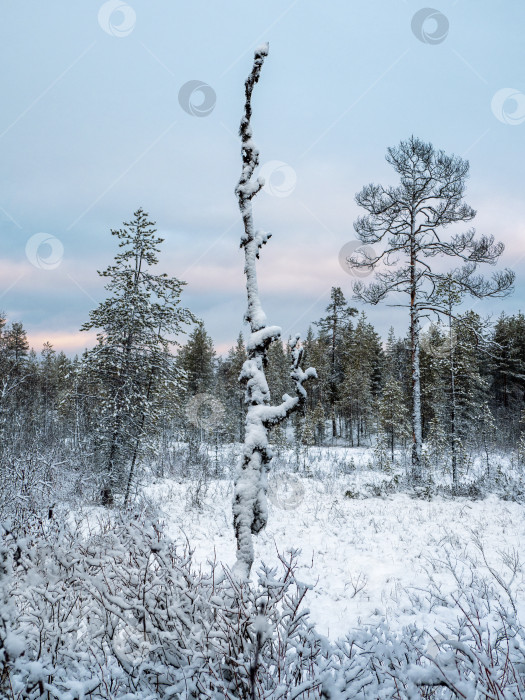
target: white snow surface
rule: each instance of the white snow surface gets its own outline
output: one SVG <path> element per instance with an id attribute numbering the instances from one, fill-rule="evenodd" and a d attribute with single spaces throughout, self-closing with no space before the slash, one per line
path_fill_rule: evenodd
<path id="1" fill-rule="evenodd" d="M 384 615 L 393 628 L 413 623 L 431 630 L 440 630 L 457 617 L 457 610 L 439 605 L 426 605 L 421 590 L 428 588 L 429 571 L 444 594 L 455 591 L 454 578 L 444 563 L 447 552 L 461 560 L 467 552 L 477 559 L 479 571 L 487 571 L 474 542 L 476 535 L 483 543 L 488 563 L 507 579 L 501 556 L 515 551 L 523 557 L 525 537 L 525 509 L 523 505 L 491 496 L 484 500 L 472 501 L 465 498 L 424 500 L 400 493 L 384 498 L 347 498 L 345 492 L 379 477 L 363 469 L 351 475 L 328 476 L 322 480 L 294 474 L 269 474 L 269 516 L 267 528 L 254 540 L 256 556 L 252 580 L 261 561 L 277 566 L 277 553 L 296 548 L 301 549 L 299 578 L 315 587 L 307 594 L 307 606 L 319 632 L 334 640 L 363 623 L 373 623 Z M 193 548 L 196 566 L 214 560 L 232 567 L 235 561 L 236 544 L 232 527 L 232 484 L 230 480 L 211 481 L 200 509 L 188 507 L 190 483 L 166 479 L 146 489 L 146 493 L 162 507 L 169 536 L 177 540 L 187 537 Z M 523 620 L 525 613 L 525 589 L 522 571 L 512 585 L 517 597 L 519 617 Z M 421 595 L 423 602 L 419 609 L 414 608 L 408 592 Z"/>

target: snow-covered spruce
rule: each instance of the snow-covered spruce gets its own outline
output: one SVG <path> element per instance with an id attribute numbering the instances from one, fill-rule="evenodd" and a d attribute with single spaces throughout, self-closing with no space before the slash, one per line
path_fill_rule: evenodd
<path id="1" fill-rule="evenodd" d="M 291 376 L 296 388 L 296 397 L 284 395 L 280 405 L 271 407 L 269 389 L 265 374 L 268 346 L 282 336 L 280 327 L 267 325 L 258 290 L 256 264 L 261 248 L 270 239 L 270 233 L 254 229 L 252 200 L 265 184 L 262 178 L 252 179 L 259 160 L 259 153 L 252 139 L 251 119 L 252 111 L 251 99 L 254 86 L 258 82 L 264 60 L 268 54 L 268 44 L 264 44 L 255 51 L 253 68 L 245 83 L 245 106 L 240 125 L 240 135 L 242 142 L 242 172 L 236 189 L 236 193 L 244 226 L 240 246 L 244 248 L 247 297 L 247 310 L 244 318 L 250 325 L 251 333 L 247 345 L 248 358 L 241 369 L 240 380 L 245 388 L 245 403 L 247 407 L 244 447 L 236 477 L 233 509 L 235 530 L 237 541 L 237 561 L 233 571 L 241 581 L 249 577 L 254 558 L 252 535 L 258 533 L 265 527 L 268 515 L 266 498 L 267 488 L 267 475 L 272 457 L 268 436 L 269 429 L 284 421 L 291 413 L 304 405 L 306 394 L 303 384 L 308 378 L 317 376 L 313 367 L 303 371 L 300 366 L 302 354 L 298 335 L 292 342 L 292 357 Z"/>
<path id="2" fill-rule="evenodd" d="M 140 207 L 129 222 L 124 223 L 123 228 L 110 231 L 119 241 L 120 252 L 115 256 L 115 262 L 99 275 L 107 279 L 108 298 L 90 312 L 90 320 L 81 327 L 83 331 L 97 329 L 97 345 L 83 356 L 83 376 L 96 400 L 93 421 L 96 425 L 94 446 L 96 464 L 102 476 L 101 500 L 104 505 L 112 505 L 117 495 L 123 495 L 123 504 L 127 505 L 138 468 L 145 455 L 155 454 L 155 443 L 164 410 L 163 397 L 168 387 L 179 385 L 184 381 L 169 350 L 178 344 L 175 338 L 185 326 L 195 320 L 190 311 L 180 307 L 180 298 L 185 282 L 155 271 L 162 239 L 156 235 L 155 224 Z"/>

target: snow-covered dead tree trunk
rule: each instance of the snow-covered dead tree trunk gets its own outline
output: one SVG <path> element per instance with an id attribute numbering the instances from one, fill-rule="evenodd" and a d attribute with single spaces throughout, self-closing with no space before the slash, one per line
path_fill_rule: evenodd
<path id="1" fill-rule="evenodd" d="M 244 248 L 247 297 L 247 310 L 244 318 L 250 325 L 251 333 L 247 345 L 248 359 L 244 362 L 240 377 L 245 389 L 246 414 L 244 448 L 239 462 L 235 485 L 233 508 L 235 534 L 237 541 L 237 560 L 233 571 L 239 580 L 248 580 L 254 558 L 252 535 L 259 533 L 267 524 L 267 475 L 273 455 L 268 440 L 269 429 L 283 421 L 304 404 L 307 395 L 302 382 L 317 375 L 313 368 L 303 371 L 300 366 L 302 354 L 298 336 L 292 341 L 292 357 L 291 376 L 296 388 L 296 397 L 283 396 L 281 405 L 270 406 L 270 395 L 265 374 L 268 348 L 271 342 L 281 337 L 281 327 L 268 325 L 260 301 L 258 290 L 256 264 L 261 247 L 267 242 L 272 234 L 254 229 L 252 206 L 252 200 L 265 184 L 263 179 L 252 179 L 259 160 L 259 153 L 252 139 L 251 120 L 252 110 L 251 101 L 253 88 L 258 81 L 264 60 L 268 53 L 268 44 L 264 44 L 255 51 L 253 68 L 245 83 L 245 105 L 240 127 L 240 134 L 242 142 L 242 172 L 236 191 L 244 226 L 240 246 Z"/>

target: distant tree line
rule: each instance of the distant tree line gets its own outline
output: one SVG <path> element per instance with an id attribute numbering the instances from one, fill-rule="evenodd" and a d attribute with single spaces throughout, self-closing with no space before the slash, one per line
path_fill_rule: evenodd
<path id="1" fill-rule="evenodd" d="M 185 344 L 174 352 L 166 349 L 155 334 L 137 339 L 127 360 L 120 338 L 103 335 L 94 349 L 72 359 L 46 343 L 39 354 L 30 349 L 23 324 L 0 319 L 0 457 L 3 472 L 12 468 L 15 460 L 24 455 L 50 453 L 99 479 L 105 502 L 128 493 L 134 474 L 145 463 L 153 464 L 160 474 L 169 464 L 173 442 L 186 443 L 194 449 L 242 441 L 244 426 L 244 395 L 237 378 L 247 355 L 242 335 L 223 358 L 217 354 L 202 321 L 195 322 Z M 396 337 L 392 329 L 383 341 L 363 312 L 359 314 L 347 302 L 341 288 L 334 287 L 324 316 L 313 323 L 304 341 L 305 363 L 317 368 L 318 379 L 311 379 L 305 410 L 271 432 L 275 446 L 322 445 L 375 446 L 382 460 L 391 461 L 399 450 L 410 447 L 411 374 L 409 337 Z M 426 459 L 451 470 L 454 453 L 458 470 L 472 452 L 517 450 L 522 455 L 525 408 L 525 315 L 501 315 L 488 331 L 479 315 L 469 310 L 448 325 L 431 324 L 421 337 L 422 428 Z M 269 346 L 266 374 L 271 395 L 277 399 L 290 391 L 290 344 L 276 341 Z"/>

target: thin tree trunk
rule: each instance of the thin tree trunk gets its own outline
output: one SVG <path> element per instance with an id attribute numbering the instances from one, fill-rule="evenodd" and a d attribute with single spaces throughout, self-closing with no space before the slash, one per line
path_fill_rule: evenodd
<path id="1" fill-rule="evenodd" d="M 450 418 L 451 420 L 451 452 L 453 488 L 456 490 L 458 485 L 457 462 L 456 428 L 456 405 L 455 382 L 455 366 L 454 345 L 452 335 L 452 323 L 451 316 L 449 316 L 449 342 L 450 346 L 449 350 L 450 358 L 450 370 L 451 392 Z"/>
<path id="2" fill-rule="evenodd" d="M 123 410 L 122 405 L 117 408 L 117 414 L 116 427 L 113 434 L 108 462 L 109 482 L 110 486 L 105 486 L 103 490 L 102 499 L 104 505 L 112 505 L 114 498 L 114 493 L 116 482 L 114 472 L 114 462 L 116 454 L 116 450 L 119 431 L 122 423 L 122 414 Z M 124 360 L 120 368 L 120 373 L 124 380 L 129 376 L 129 370 L 130 358 L 134 337 L 132 328 L 127 335 L 124 345 Z M 134 292 L 137 289 L 140 277 L 143 255 L 142 250 L 139 256 L 135 258 L 134 287 Z M 133 314 L 137 310 L 133 306 Z"/>
<path id="3" fill-rule="evenodd" d="M 332 438 L 337 438 L 337 432 L 335 408 L 335 387 L 336 343 L 337 321 L 337 313 L 334 309 L 334 321 L 332 331 L 331 366 L 331 387 L 330 398 L 332 422 Z"/>
<path id="4" fill-rule="evenodd" d="M 360 426 L 361 418 L 359 402 L 357 402 L 356 424 L 357 434 L 357 446 L 359 447 L 361 446 L 360 437 L 361 437 L 360 432 Z"/>
<path id="5" fill-rule="evenodd" d="M 412 391 L 413 404 L 412 409 L 412 476 L 415 482 L 420 482 L 422 478 L 422 440 L 421 407 L 420 364 L 419 329 L 419 312 L 417 304 L 417 285 L 414 222 L 411 223 L 411 250 L 410 273 L 411 278 L 410 301 L 410 325 L 411 347 Z"/>
<path id="6" fill-rule="evenodd" d="M 131 487 L 135 472 L 136 460 L 137 460 L 141 437 L 143 433 L 146 417 L 146 411 L 142 412 L 140 425 L 135 442 L 127 483 L 124 501 L 124 507 L 126 507 L 128 503 Z M 146 392 L 146 397 L 145 402 L 147 407 L 149 403 L 153 386 L 154 374 L 154 362 L 151 361 L 148 380 L 148 384 Z M 159 326 L 159 338 L 161 331 L 161 326 Z"/>
<path id="7" fill-rule="evenodd" d="M 139 442 L 139 438 L 137 437 L 134 448 L 130 469 L 128 477 L 125 495 L 124 502 L 124 508 L 126 508 L 128 503 L 132 481 L 134 476 L 136 461 L 138 453 Z"/>
<path id="8" fill-rule="evenodd" d="M 116 484 L 115 465 L 115 461 L 117 450 L 117 444 L 121 421 L 121 416 L 119 411 L 117 414 L 115 427 L 112 434 L 109 453 L 106 468 L 106 480 L 101 495 L 102 505 L 107 506 L 113 505 L 114 501 L 114 493 Z"/>

